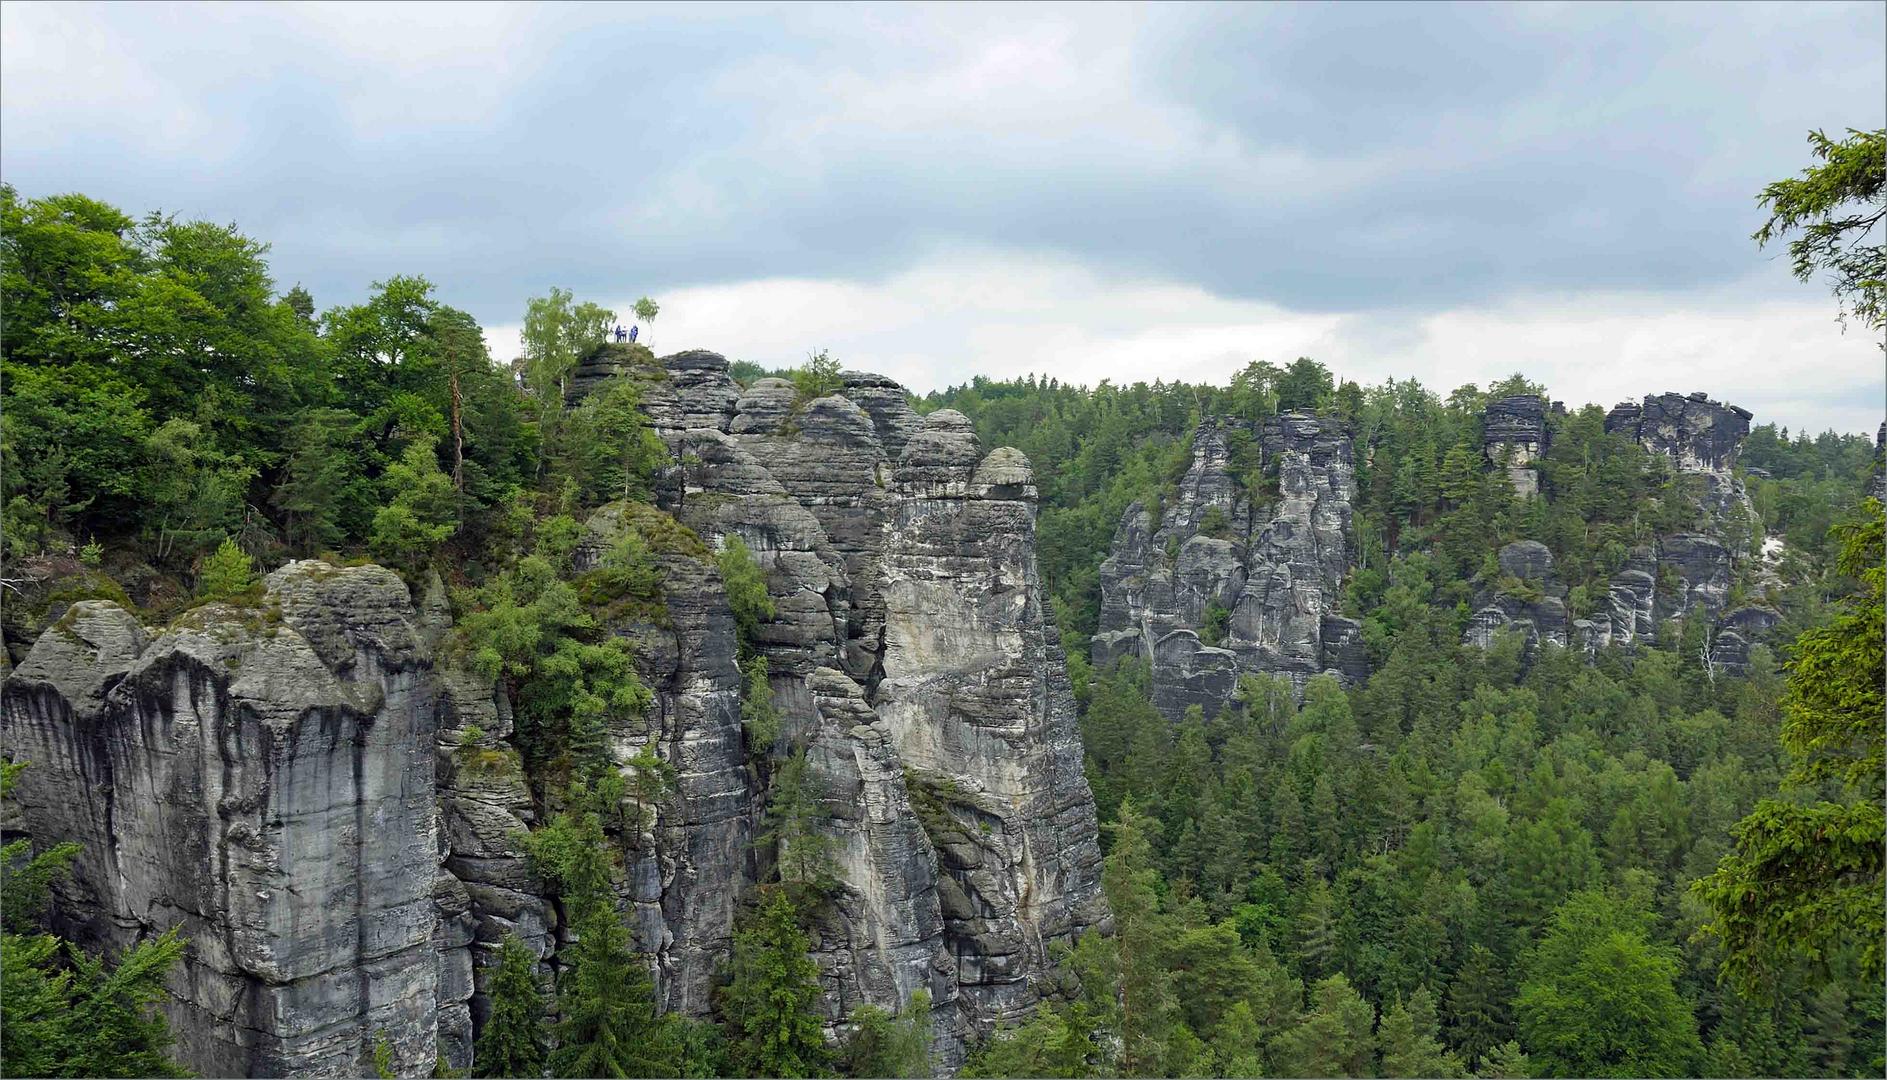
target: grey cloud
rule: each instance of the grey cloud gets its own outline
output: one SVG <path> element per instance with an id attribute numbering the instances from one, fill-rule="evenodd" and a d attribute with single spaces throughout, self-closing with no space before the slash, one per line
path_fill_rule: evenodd
<path id="1" fill-rule="evenodd" d="M 1521 7 L 1350 4 L 1189 8 L 530 8 L 514 24 L 411 68 L 343 40 L 312 40 L 275 8 L 76 11 L 114 27 L 125 56 L 201 122 L 202 139 L 138 139 L 144 97 L 129 97 L 116 114 L 62 109 L 56 95 L 4 76 L 4 178 L 29 194 L 80 189 L 137 210 L 155 206 L 237 223 L 274 246 L 278 276 L 306 283 L 324 303 L 355 298 L 375 277 L 422 272 L 485 322 L 512 322 L 524 296 L 558 283 L 596 296 L 786 275 L 881 280 L 953 242 L 1054 250 L 1106 270 L 1197 284 L 1216 293 L 1308 310 L 1458 306 L 1536 290 L 1681 290 L 1723 283 L 1751 272 L 1755 189 L 1804 165 L 1806 128 L 1882 125 L 1882 10 L 1878 5 Z M 999 38 L 1051 43 L 1076 84 L 1043 86 L 1023 77 L 991 97 L 946 77 Z M 459 40 L 437 14 L 413 13 L 411 35 Z M 873 110 L 877 90 L 907 96 L 905 109 Z"/>

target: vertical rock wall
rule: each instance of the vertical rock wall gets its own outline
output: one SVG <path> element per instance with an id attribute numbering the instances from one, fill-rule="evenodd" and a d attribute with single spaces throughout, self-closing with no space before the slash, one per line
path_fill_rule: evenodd
<path id="1" fill-rule="evenodd" d="M 605 630 L 630 640 L 654 704 L 607 734 L 620 763 L 650 749 L 672 770 L 672 790 L 627 816 L 620 907 L 649 958 L 666 1008 L 705 1015 L 741 900 L 769 870 L 761 833 L 769 754 L 803 746 L 832 849 L 836 884 L 813 927 L 831 1033 L 862 1003 L 897 1010 L 920 988 L 932 995 L 936 1059 L 947 1070 L 962 1062 L 966 1034 L 1022 1017 L 1049 988 L 1052 947 L 1105 920 L 1095 814 L 1081 766 L 1073 697 L 1034 559 L 1035 493 L 1027 461 L 1014 450 L 981 451 L 966 418 L 948 411 L 920 419 L 889 379 L 848 371 L 834 394 L 803 402 L 779 379 L 738 388 L 720 356 L 692 351 L 657 361 L 643 348 L 608 345 L 589 356 L 567 382 L 570 401 L 628 378 L 673 457 L 656 485 L 661 506 L 699 535 L 661 548 L 662 603 L 611 608 Z M 520 842 L 539 811 L 515 745 L 506 695 L 453 654 L 443 587 L 429 582 L 417 606 L 391 570 L 300 562 L 271 574 L 260 607 L 202 606 L 155 637 L 114 604 L 82 602 L 42 637 L 4 686 L 6 750 L 27 760 L 14 830 L 86 847 L 57 909 L 78 940 L 114 949 L 180 924 L 191 944 L 170 1005 L 183 1062 L 206 1075 L 365 1075 L 384 1037 L 403 1076 L 466 1066 L 499 941 L 515 933 L 553 970 L 566 929 Z M 712 554 L 732 536 L 746 542 L 764 572 L 776 613 L 753 634 L 785 723 L 781 746 L 747 746 L 734 619 Z M 651 508 L 617 503 L 592 516 L 574 560 L 591 567 L 627 527 L 674 530 Z"/>
<path id="2" fill-rule="evenodd" d="M 107 602 L 83 602 L 44 637 L 4 686 L 5 744 L 14 757 L 31 761 L 18 790 L 27 828 L 38 838 L 79 841 L 85 850 L 58 908 L 76 938 L 114 950 L 176 925 L 190 942 L 168 1009 L 183 1062 L 206 1075 L 362 1075 L 382 1037 L 403 1074 L 430 1071 L 438 1045 L 461 1043 L 468 1030 L 463 948 L 439 930 L 434 742 L 436 716 L 428 660 L 404 584 L 388 570 L 295 563 L 270 575 L 262 608 L 207 605 L 149 640 L 131 616 Z"/>
<path id="3" fill-rule="evenodd" d="M 1151 664 L 1154 704 L 1174 720 L 1195 704 L 1213 715 L 1229 701 L 1241 672 L 1285 674 L 1297 685 L 1326 670 L 1352 681 L 1367 675 L 1357 624 L 1339 614 L 1342 584 L 1353 560 L 1352 508 L 1355 492 L 1352 437 L 1341 421 L 1292 412 L 1266 422 L 1259 430 L 1239 432 L 1231 421 L 1208 419 L 1195 432 L 1192 463 L 1157 521 L 1152 509 L 1136 502 L 1125 514 L 1101 573 L 1102 607 L 1092 657 L 1100 668 L 1133 656 Z M 1258 441 L 1259 475 L 1234 477 L 1229 446 L 1235 433 Z"/>
<path id="4" fill-rule="evenodd" d="M 1485 456 L 1490 463 L 1504 468 L 1517 494 L 1523 497 L 1532 497 L 1540 494 L 1539 478 L 1535 463 L 1547 450 L 1546 402 L 1537 395 L 1516 395 L 1502 398 L 1488 405 L 1483 416 L 1483 439 Z"/>

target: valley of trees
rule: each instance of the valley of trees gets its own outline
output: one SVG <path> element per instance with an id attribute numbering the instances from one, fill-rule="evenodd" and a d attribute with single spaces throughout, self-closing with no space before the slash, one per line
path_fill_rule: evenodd
<path id="1" fill-rule="evenodd" d="M 1024 450 L 1040 487 L 1039 553 L 1077 690 L 1089 777 L 1103 824 L 1112 934 L 1089 934 L 1064 958 L 1062 992 L 1027 1023 L 976 1048 L 966 1072 L 984 1076 L 1877 1076 L 1882 1073 L 1882 507 L 1861 497 L 1877 459 L 1866 437 L 1755 428 L 1742 454 L 1762 532 L 1785 540 L 1783 625 L 1736 678 L 1701 663 L 1697 625 L 1662 627 L 1657 645 L 1584 656 L 1504 639 L 1485 651 L 1460 644 L 1469 605 L 1503 542 L 1535 538 L 1552 548 L 1575 616 L 1593 609 L 1629 546 L 1697 522 L 1696 494 L 1586 406 L 1557 418 L 1540 499 L 1521 500 L 1481 458 L 1480 411 L 1492 396 L 1540 390 L 1521 377 L 1439 393 L 1412 380 L 1363 387 L 1306 360 L 1248 366 L 1225 387 L 979 379 L 916 402 L 970 415 L 984 443 Z M 609 722 L 647 707 L 630 642 L 603 631 L 609 617 L 660 603 L 664 552 L 715 560 L 742 629 L 743 717 L 750 747 L 771 746 L 781 723 L 748 637 L 772 612 L 757 566 L 737 543 L 716 554 L 650 500 L 665 455 L 627 380 L 567 405 L 566 380 L 617 315 L 558 290 L 529 302 L 519 365 L 494 365 L 477 324 L 418 277 L 388 277 L 362 303 L 329 308 L 270 279 L 265 246 L 226 226 L 130 214 L 76 194 L 31 199 L 1 187 L 0 542 L 8 647 L 26 645 L 53 604 L 113 598 L 160 625 L 208 601 L 254 602 L 259 571 L 314 554 L 442 573 L 452 593 L 455 650 L 506 689 L 518 717 L 515 748 L 472 740 L 468 753 L 519 754 L 541 812 L 529 851 L 576 933 L 551 982 L 515 938 L 501 948 L 474 1068 L 491 1076 L 908 1076 L 929 1074 L 928 1001 L 853 1014 L 839 1045 L 823 1038 L 805 926 L 824 886 L 800 758 L 757 761 L 772 779 L 764 842 L 780 853 L 775 879 L 747 898 L 711 1020 L 664 1016 L 611 882 L 641 826 L 629 817 L 673 782 L 652 754 L 617 767 L 604 740 Z M 1186 467 L 1191 430 L 1210 415 L 1256 419 L 1296 407 L 1344 417 L 1357 432 L 1357 552 L 1345 608 L 1363 622 L 1374 675 L 1358 688 L 1247 677 L 1231 710 L 1170 725 L 1150 705 L 1145 667 L 1091 668 L 1101 565 L 1128 504 L 1162 499 Z M 72 851 L 8 845 L 0 1057 L 9 1075 L 166 1075 L 169 1037 L 153 1004 L 186 942 L 173 935 L 103 958 L 49 932 L 47 891 Z M 1826 146 L 1827 184 L 1771 189 L 1776 240 L 1880 201 L 1879 132 Z M 573 560 L 584 517 L 611 502 L 624 506 L 625 539 L 587 570 Z M 791 374 L 804 398 L 832 389 L 840 364 L 822 353 Z M 1878 329 L 1878 274 L 1840 295 Z M 1804 274 L 1872 272 L 1811 248 L 1799 252 Z"/>
<path id="2" fill-rule="evenodd" d="M 1519 501 L 1501 475 L 1481 468 L 1479 416 L 1488 399 L 1537 389 L 1520 378 L 1439 396 L 1412 382 L 1363 389 L 1304 359 L 1282 370 L 1255 363 L 1227 388 L 1164 385 L 1081 389 L 1033 379 L 977 382 L 926 399 L 974 415 L 987 442 L 1023 447 L 1042 487 L 1041 546 L 1083 708 L 1091 784 L 1111 833 L 1108 887 L 1119 933 L 1072 956 L 1083 996 L 985 1052 L 984 1075 L 1872 1075 L 1881 1062 L 1880 930 L 1880 507 L 1860 502 L 1875 452 L 1863 436 L 1793 437 L 1764 425 L 1749 439 L 1764 530 L 1790 540 L 1783 640 L 1814 627 L 1798 647 L 1759 648 L 1747 676 L 1712 675 L 1700 658 L 1701 626 L 1666 626 L 1656 648 L 1604 651 L 1596 664 L 1554 648 L 1525 663 L 1518 636 L 1485 650 L 1460 644 L 1471 597 L 1498 574 L 1491 553 L 1511 539 L 1541 539 L 1553 549 L 1576 615 L 1592 608 L 1628 545 L 1695 524 L 1697 504 L 1678 479 L 1628 439 L 1606 435 L 1595 405 L 1560 418 L 1542 472 L 1547 498 Z M 1320 676 L 1297 703 L 1287 680 L 1246 676 L 1234 708 L 1208 722 L 1196 708 L 1175 728 L 1152 707 L 1144 665 L 1093 672 L 1082 662 L 1099 607 L 1098 566 L 1129 502 L 1159 501 L 1188 465 L 1188 431 L 1201 413 L 1253 417 L 1302 406 L 1342 415 L 1359 430 L 1357 532 L 1362 542 L 1345 612 L 1363 620 L 1374 674 L 1355 690 Z M 1744 855 L 1735 842 L 1802 806 L 1853 832 L 1848 851 L 1790 867 L 1800 879 L 1814 866 L 1855 891 L 1823 910 L 1757 927 L 1714 913 L 1736 896 Z M 1816 708 L 1873 723 L 1863 731 L 1791 735 L 1828 675 L 1786 678 L 1783 662 L 1803 672 L 1839 668 L 1847 682 Z"/>

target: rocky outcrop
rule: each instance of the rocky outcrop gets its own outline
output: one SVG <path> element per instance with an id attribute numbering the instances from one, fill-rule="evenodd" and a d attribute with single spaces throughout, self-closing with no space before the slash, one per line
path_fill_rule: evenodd
<path id="1" fill-rule="evenodd" d="M 962 1059 L 964 1035 L 1025 1014 L 1049 981 L 1053 946 L 1104 920 L 1094 808 L 1082 770 L 1071 689 L 1034 560 L 1035 489 L 1027 460 L 1013 449 L 981 450 L 969 420 L 949 409 L 918 418 L 899 386 L 878 376 L 846 371 L 838 393 L 803 402 L 787 380 L 760 380 L 736 395 L 731 417 L 700 410 L 703 426 L 665 435 L 681 463 L 663 504 L 711 546 L 739 536 L 765 573 L 776 613 L 754 633 L 786 731 L 775 753 L 801 745 L 835 845 L 833 902 L 820 915 L 818 950 L 829 1022 L 866 1003 L 897 1009 L 920 987 L 932 993 L 937 1060 L 950 1067 Z M 722 399 L 704 380 L 692 393 L 700 400 Z M 752 880 L 734 874 L 731 898 Z"/>
<path id="2" fill-rule="evenodd" d="M 1006 447 L 981 456 L 966 418 L 948 409 L 928 416 L 911 435 L 892 482 L 896 499 L 885 560 L 885 631 L 878 705 L 906 767 L 922 778 L 946 886 L 945 929 L 971 1025 L 986 1036 L 997 1022 L 1017 1019 L 1038 1000 L 1051 969 L 1053 949 L 1104 919 L 1095 810 L 1084 775 L 1071 686 L 1034 557 L 1035 487 L 1027 459 Z M 947 842 L 958 834 L 975 836 L 974 843 Z"/>
<path id="3" fill-rule="evenodd" d="M 1299 687 L 1313 675 L 1329 670 L 1352 682 L 1368 674 L 1357 623 L 1338 614 L 1342 584 L 1352 562 L 1351 508 L 1355 497 L 1352 437 L 1341 421 L 1291 412 L 1268 421 L 1256 432 L 1217 418 L 1202 422 L 1194 436 L 1192 462 L 1170 499 L 1157 510 L 1137 503 L 1127 509 L 1101 573 L 1102 604 L 1093 662 L 1104 667 L 1131 656 L 1150 663 L 1155 705 L 1174 719 L 1194 704 L 1213 715 L 1231 698 L 1241 672 L 1285 674 Z M 1258 469 L 1240 478 L 1232 462 L 1234 443 L 1256 443 Z"/>
<path id="4" fill-rule="evenodd" d="M 1539 395 L 1515 395 L 1498 399 L 1487 406 L 1483 415 L 1483 444 L 1485 457 L 1493 465 L 1504 468 L 1516 493 L 1522 497 L 1532 497 L 1539 493 L 1539 477 L 1534 463 L 1544 455 L 1547 447 L 1546 402 Z"/>
<path id="5" fill-rule="evenodd" d="M 1702 512 L 1702 529 L 1658 537 L 1653 545 L 1632 549 L 1625 566 L 1613 576 L 1601 611 L 1574 623 L 1573 639 L 1587 650 L 1654 639 L 1659 623 L 1671 619 L 1703 619 L 1724 642 L 1721 658 L 1729 667 L 1741 667 L 1752 639 L 1771 625 L 1753 614 L 1734 627 L 1722 619 L 1739 575 L 1760 580 L 1763 572 L 1749 558 L 1754 511 L 1736 466 L 1740 445 L 1749 430 L 1749 411 L 1717 402 L 1699 392 L 1686 395 L 1667 393 L 1616 406 L 1606 417 L 1605 430 L 1633 439 L 1650 452 L 1665 458 L 1680 477 L 1690 477 Z"/>
<path id="6" fill-rule="evenodd" d="M 27 829 L 38 839 L 79 841 L 84 849 L 59 897 L 58 915 L 74 938 L 114 950 L 176 925 L 190 944 L 167 1007 L 181 1060 L 207 1075 L 362 1075 L 383 1037 L 401 1073 L 429 1072 L 441 1044 L 462 1064 L 469 1031 L 464 1004 L 471 990 L 461 934 L 441 933 L 442 912 L 463 913 L 462 897 L 438 886 L 434 748 L 437 718 L 427 647 L 403 582 L 388 570 L 301 562 L 274 572 L 261 608 L 208 604 L 154 635 L 109 601 L 80 602 L 44 636 L 4 686 L 7 751 L 31 763 L 17 789 Z"/>
<path id="7" fill-rule="evenodd" d="M 597 565 L 629 529 L 640 533 L 661 572 L 662 596 L 597 605 L 603 631 L 630 641 L 650 707 L 611 720 L 607 749 L 632 782 L 651 753 L 661 764 L 659 794 L 634 782 L 610 841 L 623 853 L 618 902 L 669 1010 L 705 1015 L 740 905 L 777 857 L 761 830 L 774 761 L 802 749 L 835 869 L 813 923 L 830 1033 L 861 1004 L 901 1009 L 920 988 L 932 997 L 935 1061 L 948 1070 L 962 1062 L 967 1035 L 1021 1017 L 1053 986 L 1056 947 L 1106 920 L 1094 806 L 1084 776 L 1065 661 L 1034 560 L 1036 494 L 1028 461 L 1013 449 L 982 450 L 966 417 L 946 411 L 919 418 L 895 382 L 848 371 L 835 394 L 804 402 L 784 379 L 738 387 L 721 356 L 695 351 L 655 360 L 644 348 L 610 343 L 589 353 L 566 383 L 570 402 L 627 379 L 672 456 L 656 485 L 659 508 L 615 503 L 589 518 L 572 559 L 578 573 Z M 392 571 L 303 561 L 271 574 L 260 606 L 207 605 L 153 634 L 116 602 L 70 602 L 4 685 L 7 751 L 31 761 L 8 833 L 82 842 L 85 851 L 55 906 L 76 939 L 112 950 L 177 924 L 191 943 L 171 1008 L 181 1060 L 205 1075 L 364 1075 L 383 1036 L 403 1076 L 467 1066 L 499 942 L 515 933 L 555 976 L 569 929 L 522 843 L 556 792 L 533 789 L 522 763 L 507 694 L 456 650 L 443 585 L 423 581 L 418 602 Z M 750 634 L 784 724 L 776 746 L 751 747 L 741 719 L 740 639 L 714 554 L 739 537 L 763 571 L 774 612 Z"/>
<path id="8" fill-rule="evenodd" d="M 1747 530 L 1752 513 L 1746 490 L 1734 471 L 1741 442 L 1748 435 L 1751 413 L 1739 407 L 1710 400 L 1702 391 L 1688 394 L 1666 393 L 1644 397 L 1642 404 L 1626 403 L 1616 406 L 1606 416 L 1605 431 L 1632 438 L 1650 452 L 1666 458 L 1679 475 L 1695 477 L 1701 482 L 1700 498 L 1704 508 L 1716 522 L 1734 518 L 1740 528 Z"/>
<path id="9" fill-rule="evenodd" d="M 1498 554 L 1500 577 L 1489 594 L 1483 596 L 1463 635 L 1463 641 L 1486 649 L 1500 631 L 1513 630 L 1522 634 L 1529 651 L 1543 644 L 1565 647 L 1569 644 L 1571 627 L 1564 598 L 1566 590 L 1555 574 L 1553 557 L 1547 546 L 1536 541 L 1516 541 L 1501 548 Z"/>
<path id="10" fill-rule="evenodd" d="M 1770 608 L 1758 605 L 1740 607 L 1726 615 L 1717 628 L 1708 653 L 1709 667 L 1713 674 L 1739 675 L 1747 671 L 1751 646 L 1767 636 L 1780 622 L 1780 614 Z"/>

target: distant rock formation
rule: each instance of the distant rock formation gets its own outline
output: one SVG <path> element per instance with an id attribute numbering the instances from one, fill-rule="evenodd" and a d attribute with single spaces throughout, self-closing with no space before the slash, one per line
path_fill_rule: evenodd
<path id="1" fill-rule="evenodd" d="M 1300 688 L 1311 676 L 1327 671 L 1353 682 L 1368 675 L 1358 624 L 1339 615 L 1343 582 L 1353 562 L 1352 509 L 1355 493 L 1352 435 L 1343 421 L 1296 412 L 1270 419 L 1254 432 L 1218 418 L 1202 422 L 1194 436 L 1192 461 L 1170 505 L 1154 510 L 1138 502 L 1127 509 L 1101 572 L 1102 603 L 1092 660 L 1104 668 L 1132 655 L 1150 663 L 1155 706 L 1175 720 L 1194 704 L 1212 716 L 1229 701 L 1243 672 L 1287 675 Z M 1257 442 L 1259 469 L 1254 477 L 1234 477 L 1229 443 L 1235 435 Z"/>
<path id="2" fill-rule="evenodd" d="M 1710 400 L 1703 391 L 1682 395 L 1673 392 L 1646 396 L 1641 404 L 1626 403 L 1616 406 L 1606 416 L 1605 431 L 1631 437 L 1651 452 L 1667 458 L 1679 474 L 1700 477 L 1703 482 L 1702 504 L 1716 518 L 1740 514 L 1746 522 L 1751 513 L 1748 496 L 1740 479 L 1733 474 L 1742 440 L 1749 434 L 1750 411 Z"/>
<path id="3" fill-rule="evenodd" d="M 1547 404 L 1539 395 L 1515 395 L 1499 399 L 1486 406 L 1483 419 L 1483 438 L 1484 454 L 1490 463 L 1504 468 L 1516 493 L 1524 498 L 1538 495 L 1540 490 L 1538 473 L 1534 463 L 1545 454 L 1548 441 Z"/>
<path id="4" fill-rule="evenodd" d="M 1545 544 L 1525 539 L 1503 546 L 1497 555 L 1502 577 L 1493 593 L 1472 616 L 1462 640 L 1486 649 L 1498 632 L 1511 628 L 1523 633 L 1529 650 L 1543 643 L 1565 648 L 1569 643 L 1570 624 L 1564 598 L 1566 591 L 1555 573 L 1553 556 Z"/>

